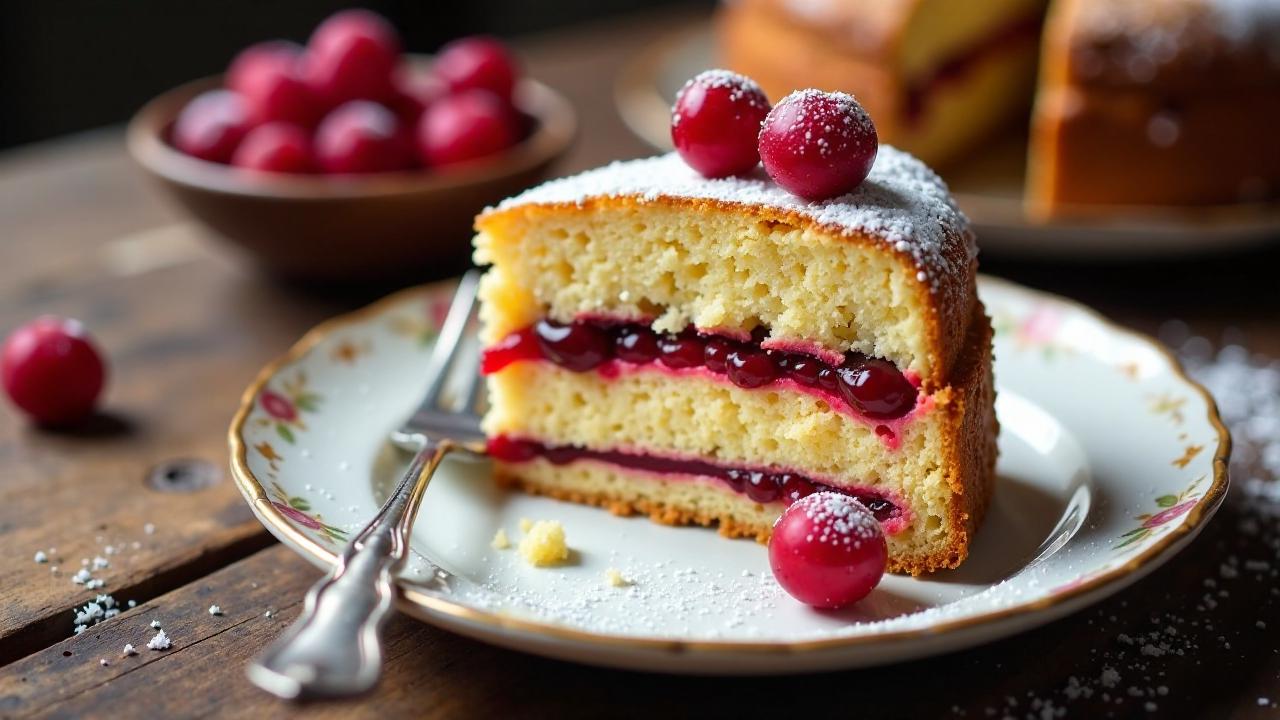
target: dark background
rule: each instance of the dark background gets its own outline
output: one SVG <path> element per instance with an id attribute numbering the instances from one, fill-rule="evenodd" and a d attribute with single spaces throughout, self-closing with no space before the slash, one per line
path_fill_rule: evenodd
<path id="1" fill-rule="evenodd" d="M 680 3 L 711 5 L 711 0 L 395 0 L 357 3 L 317 0 L 0 0 L 0 148 L 126 120 L 134 110 L 159 92 L 201 76 L 220 73 L 238 50 L 255 42 L 279 37 L 304 43 L 313 28 L 328 15 L 345 7 L 365 7 L 384 14 L 399 30 L 408 50 L 430 53 L 451 38 L 480 32 L 509 37 L 649 8 Z"/>

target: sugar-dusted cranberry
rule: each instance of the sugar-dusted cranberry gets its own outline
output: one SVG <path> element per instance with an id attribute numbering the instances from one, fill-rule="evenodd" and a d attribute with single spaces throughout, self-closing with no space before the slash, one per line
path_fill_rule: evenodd
<path id="1" fill-rule="evenodd" d="M 753 501 L 759 503 L 766 503 L 773 502 L 779 499 L 781 495 L 781 489 L 777 481 L 777 476 L 767 473 L 752 470 L 748 475 L 744 489 L 746 496 Z"/>
<path id="2" fill-rule="evenodd" d="M 706 367 L 716 373 L 725 373 L 729 354 L 737 348 L 737 344 L 722 338 L 712 338 L 707 340 L 705 344 L 703 361 Z"/>
<path id="3" fill-rule="evenodd" d="M 14 404 L 38 422 L 49 425 L 63 425 L 82 419 L 92 412 L 103 387 L 106 374 L 105 365 L 95 345 L 81 324 L 73 320 L 45 315 L 19 328 L 6 339 L 0 352 L 0 379 L 6 392 Z"/>
<path id="4" fill-rule="evenodd" d="M 887 545 L 879 524 L 869 510 L 851 496 L 832 492 L 819 492 L 800 499 L 787 508 L 774 526 L 769 548 L 770 565 L 779 584 L 798 601 L 819 608 L 838 608 L 863 599 L 874 589 L 884 575 L 887 559 Z"/>
<path id="5" fill-rule="evenodd" d="M 242 168 L 266 172 L 291 173 L 310 173 L 314 166 L 309 132 L 302 127 L 288 123 L 278 122 L 264 124 L 253 129 L 243 140 L 233 156 L 231 164 Z"/>
<path id="6" fill-rule="evenodd" d="M 818 385 L 818 375 L 826 366 L 818 360 L 804 355 L 794 354 L 788 358 L 787 370 L 788 376 L 798 383 L 807 387 L 814 387 Z"/>
<path id="7" fill-rule="evenodd" d="M 837 372 L 840 379 L 840 391 L 845 400 L 869 417 L 879 419 L 890 419 L 903 416 L 915 406 L 916 390 L 892 364 L 880 359 L 859 359 L 842 365 Z"/>
<path id="8" fill-rule="evenodd" d="M 858 186 L 870 172 L 878 150 L 878 138 L 875 126 L 867 113 L 853 97 L 844 93 L 825 93 L 814 89 L 792 92 L 775 106 L 764 121 L 759 137 L 759 151 L 766 171 L 781 187 L 807 200 L 822 200 L 849 192 Z"/>
<path id="9" fill-rule="evenodd" d="M 419 121 L 416 134 L 418 151 L 423 163 L 429 166 L 445 166 L 494 155 L 514 145 L 519 138 L 519 117 L 494 94 L 481 90 L 473 90 L 441 99 L 426 110 Z"/>
<path id="10" fill-rule="evenodd" d="M 323 115 L 326 108 L 311 86 L 303 79 L 300 48 L 290 43 L 276 41 L 253 46 L 242 52 L 232 64 L 227 77 L 227 87 L 243 96 L 253 123 L 287 122 L 311 128 Z"/>
<path id="11" fill-rule="evenodd" d="M 659 362 L 668 367 L 675 369 L 684 369 L 698 367 L 703 364 L 705 354 L 703 341 L 692 332 L 679 335 L 667 335 L 660 338 L 658 342 L 659 354 Z"/>
<path id="12" fill-rule="evenodd" d="M 442 48 L 435 61 L 435 72 L 455 93 L 475 89 L 491 92 L 505 102 L 509 102 L 519 72 L 516 60 L 501 42 L 491 37 L 475 36 L 452 41 Z"/>
<path id="13" fill-rule="evenodd" d="M 778 376 L 778 369 L 772 356 L 764 351 L 740 348 L 729 353 L 726 359 L 726 373 L 731 382 L 743 388 L 757 388 L 774 381 Z"/>
<path id="14" fill-rule="evenodd" d="M 605 331 L 585 323 L 560 324 L 553 321 L 544 319 L 539 321 L 534 328 L 538 344 L 544 356 L 561 367 L 577 372 L 583 372 L 593 369 L 610 358 L 612 346 L 611 338 Z"/>
<path id="15" fill-rule="evenodd" d="M 481 363 L 481 373 L 487 375 L 497 372 L 511 364 L 523 360 L 534 360 L 543 358 L 541 349 L 533 328 L 529 327 L 509 334 L 497 343 L 484 350 Z"/>
<path id="16" fill-rule="evenodd" d="M 817 491 L 816 486 L 806 478 L 788 473 L 784 473 L 777 476 L 783 502 L 789 505 Z"/>
<path id="17" fill-rule="evenodd" d="M 533 459 L 543 452 L 543 447 L 538 443 L 530 441 L 516 439 L 506 435 L 498 435 L 488 439 L 487 448 L 488 455 L 498 460 L 506 462 L 523 462 Z"/>
<path id="18" fill-rule="evenodd" d="M 315 93 L 330 108 L 352 100 L 362 99 L 388 101 L 392 94 L 392 74 L 399 57 L 401 44 L 395 29 L 381 16 L 367 10 L 355 9 L 338 12 L 319 25 L 309 40 L 303 63 L 304 76 Z"/>
<path id="19" fill-rule="evenodd" d="M 658 339 L 648 328 L 637 326 L 624 326 L 618 330 L 614 344 L 616 357 L 623 361 L 636 364 L 644 364 L 654 361 L 659 355 Z"/>
<path id="20" fill-rule="evenodd" d="M 172 127 L 171 140 L 176 148 L 184 153 L 204 160 L 221 163 L 229 163 L 235 150 L 251 126 L 250 114 L 244 100 L 239 94 L 225 90 L 212 90 L 199 95 L 187 104 L 179 114 Z"/>
<path id="21" fill-rule="evenodd" d="M 406 144 L 401 124 L 395 114 L 382 105 L 367 101 L 357 100 L 342 105 L 326 116 L 317 129 L 314 142 L 314 148 L 317 164 L 325 173 L 356 174 L 381 172 L 405 169 L 412 166 L 412 158 Z"/>
<path id="22" fill-rule="evenodd" d="M 702 175 L 713 178 L 742 174 L 754 168 L 761 161 L 757 141 L 762 122 L 770 109 L 769 101 L 759 86 L 750 78 L 724 70 L 708 70 L 689 80 L 678 93 L 672 112 L 671 133 L 673 144 L 683 160 Z"/>

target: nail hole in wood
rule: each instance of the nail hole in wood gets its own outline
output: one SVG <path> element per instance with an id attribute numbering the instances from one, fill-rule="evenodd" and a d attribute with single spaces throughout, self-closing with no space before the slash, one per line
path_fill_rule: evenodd
<path id="1" fill-rule="evenodd" d="M 152 488 L 165 492 L 193 492 L 212 486 L 221 480 L 222 474 L 216 466 L 204 460 L 196 459 L 175 459 L 163 462 L 153 468 L 148 475 L 147 482 Z"/>

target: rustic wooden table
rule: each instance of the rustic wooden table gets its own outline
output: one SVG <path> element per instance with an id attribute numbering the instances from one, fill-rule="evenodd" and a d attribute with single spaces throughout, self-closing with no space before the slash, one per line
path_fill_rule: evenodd
<path id="1" fill-rule="evenodd" d="M 357 701 L 297 707 L 278 702 L 248 685 L 243 664 L 295 617 L 303 591 L 319 573 L 265 533 L 226 476 L 225 428 L 240 392 L 257 370 L 316 321 L 370 299 L 371 295 L 318 296 L 267 281 L 161 201 L 127 160 L 118 128 L 8 153 L 0 159 L 0 332 L 45 311 L 83 318 L 109 353 L 113 373 L 103 416 L 76 433 L 36 431 L 7 410 L 0 413 L 0 531 L 6 558 L 0 565 L 0 717 L 118 715 L 181 717 L 210 715 L 508 717 L 801 714 L 877 717 L 1016 717 L 1271 716 L 1280 700 L 1280 612 L 1274 571 L 1222 571 L 1225 560 L 1279 563 L 1275 517 L 1260 528 L 1256 511 L 1233 499 L 1191 548 L 1155 574 L 1102 605 L 1033 632 L 970 651 L 904 665 L 831 675 L 749 679 L 668 677 L 589 668 L 495 649 L 401 617 L 389 624 L 386 676 L 377 693 Z M 983 269 L 1089 301 L 1127 324 L 1152 332 L 1173 317 L 1215 341 L 1229 327 L 1258 351 L 1280 357 L 1280 296 L 1274 279 L 1280 251 L 1245 256 L 1106 268 L 1010 265 L 988 260 Z M 582 136 L 563 171 L 647 152 L 622 126 L 611 107 L 611 82 L 621 63 L 682 17 L 673 15 L 583 27 L 521 44 L 533 73 L 568 93 L 582 114 Z M 84 559 L 101 555 L 113 545 L 104 591 L 138 606 L 73 637 L 73 610 L 94 595 L 69 581 Z M 123 644 L 144 645 L 159 618 L 175 642 L 172 650 L 121 658 Z M 31 556 L 43 548 L 52 563 L 35 564 Z M 220 618 L 205 612 L 213 602 L 226 609 Z"/>

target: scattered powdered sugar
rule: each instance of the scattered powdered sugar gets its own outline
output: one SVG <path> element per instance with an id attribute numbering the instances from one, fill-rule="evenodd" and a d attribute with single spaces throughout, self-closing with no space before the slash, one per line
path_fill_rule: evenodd
<path id="1" fill-rule="evenodd" d="M 171 640 L 162 628 L 158 633 L 147 642 L 147 647 L 152 650 L 168 650 L 171 646 Z"/>
<path id="2" fill-rule="evenodd" d="M 779 117 L 791 120 L 786 132 L 807 127 L 804 138 L 811 141 L 813 130 L 820 130 L 826 136 L 853 143 L 858 137 L 876 136 L 875 126 L 869 115 L 851 94 L 840 92 L 824 92 L 813 88 L 795 91 L 780 100 L 774 111 Z M 832 151 L 824 136 L 815 143 L 819 148 L 819 154 L 826 156 Z M 805 148 L 801 146 L 796 149 L 803 155 Z"/>
<path id="3" fill-rule="evenodd" d="M 43 551 L 36 551 L 34 555 L 34 562 L 39 564 L 48 563 L 48 555 Z"/>
<path id="4" fill-rule="evenodd" d="M 222 608 L 216 604 L 211 604 L 208 609 L 208 614 L 212 616 L 220 616 L 224 614 Z"/>
<path id="5" fill-rule="evenodd" d="M 857 189 L 846 195 L 811 203 L 780 188 L 759 166 L 749 175 L 716 179 L 703 178 L 675 153 L 632 161 L 620 161 L 570 177 L 550 181 L 498 204 L 498 211 L 529 205 L 586 204 L 593 199 L 628 197 L 644 203 L 678 199 L 724 203 L 746 207 L 762 207 L 796 217 L 845 236 L 865 235 L 877 241 L 886 249 L 909 257 L 935 294 L 960 292 L 967 281 L 971 261 L 977 252 L 967 219 L 956 206 L 944 182 L 923 163 L 906 153 L 882 143 L 870 175 Z"/>
<path id="6" fill-rule="evenodd" d="M 127 642 L 124 646 L 121 654 L 124 657 L 134 656 L 138 654 L 138 653 L 134 646 Z"/>
<path id="7" fill-rule="evenodd" d="M 806 536 L 806 541 L 832 545 L 850 545 L 865 540 L 872 540 L 882 535 L 882 531 L 873 514 L 861 503 L 847 495 L 830 492 L 821 492 L 807 496 L 793 506 L 803 512 L 815 532 Z"/>

